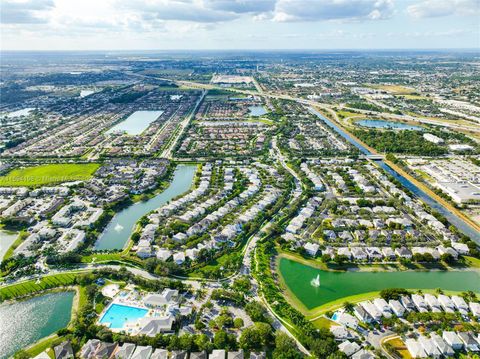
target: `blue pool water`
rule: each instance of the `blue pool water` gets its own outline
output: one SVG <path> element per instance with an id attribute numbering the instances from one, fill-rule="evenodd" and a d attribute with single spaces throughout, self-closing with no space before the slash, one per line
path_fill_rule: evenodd
<path id="1" fill-rule="evenodd" d="M 108 309 L 103 316 L 99 322 L 103 324 L 110 323 L 110 328 L 114 329 L 118 329 L 123 328 L 126 322 L 134 321 L 138 319 L 142 318 L 148 313 L 147 309 L 138 308 L 129 306 L 116 304 L 112 304 Z"/>
<path id="2" fill-rule="evenodd" d="M 337 320 L 339 315 L 338 312 L 335 312 L 332 317 L 331 319 L 334 321 L 336 321 Z"/>

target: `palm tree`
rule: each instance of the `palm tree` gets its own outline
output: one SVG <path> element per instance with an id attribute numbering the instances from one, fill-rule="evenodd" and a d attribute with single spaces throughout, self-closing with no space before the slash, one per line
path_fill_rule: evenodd
<path id="1" fill-rule="evenodd" d="M 343 305 L 346 311 L 348 312 L 352 312 L 354 307 L 355 306 L 351 303 L 347 301 L 343 303 Z"/>

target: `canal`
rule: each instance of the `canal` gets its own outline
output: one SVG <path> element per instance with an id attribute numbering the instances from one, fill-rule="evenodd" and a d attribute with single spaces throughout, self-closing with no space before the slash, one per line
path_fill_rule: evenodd
<path id="1" fill-rule="evenodd" d="M 168 188 L 159 194 L 148 200 L 135 203 L 116 214 L 100 236 L 95 245 L 95 250 L 101 250 L 122 249 L 127 242 L 138 220 L 143 216 L 167 203 L 167 202 L 189 190 L 192 185 L 196 169 L 196 165 L 179 165 L 176 169 L 172 180 Z"/>
<path id="2" fill-rule="evenodd" d="M 446 208 L 419 188 L 406 178 L 398 173 L 383 161 L 377 159 L 376 163 L 387 172 L 395 178 L 406 188 L 425 203 L 445 217 L 447 220 L 459 230 L 480 245 L 480 233 L 466 223 L 460 218 Z M 330 120 L 313 108 L 309 107 L 309 111 L 318 117 L 337 132 L 344 138 L 358 149 L 363 155 L 370 155 L 374 154 L 353 138 L 346 132 Z"/>
<path id="3" fill-rule="evenodd" d="M 70 291 L 68 292 L 52 293 L 9 304 L 0 305 L 0 359 L 9 358 L 17 351 L 30 345 L 36 342 L 42 338 L 46 337 L 67 326 L 71 319 L 72 306 L 75 292 Z"/>

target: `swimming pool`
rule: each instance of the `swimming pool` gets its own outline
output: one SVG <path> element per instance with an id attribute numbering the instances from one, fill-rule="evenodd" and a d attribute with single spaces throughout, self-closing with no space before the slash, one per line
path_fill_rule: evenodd
<path id="1" fill-rule="evenodd" d="M 117 304 L 112 304 L 105 313 L 102 317 L 100 321 L 101 324 L 109 324 L 109 328 L 114 329 L 120 329 L 124 327 L 125 323 L 137 320 L 144 317 L 148 313 L 147 309 L 140 308 Z"/>

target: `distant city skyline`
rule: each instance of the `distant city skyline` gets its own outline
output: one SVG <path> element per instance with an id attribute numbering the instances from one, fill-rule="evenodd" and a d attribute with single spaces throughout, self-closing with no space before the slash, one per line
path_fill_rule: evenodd
<path id="1" fill-rule="evenodd" d="M 219 49 L 227 50 L 242 49 L 262 50 L 279 49 L 448 49 L 452 48 L 467 49 L 480 48 L 480 0 L 231 0 L 134 0 L 130 1 L 110 0 L 95 1 L 91 0 L 76 1 L 62 0 L 6 0 L 1 2 L 1 50 L 196 50 Z"/>

